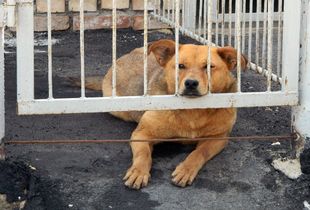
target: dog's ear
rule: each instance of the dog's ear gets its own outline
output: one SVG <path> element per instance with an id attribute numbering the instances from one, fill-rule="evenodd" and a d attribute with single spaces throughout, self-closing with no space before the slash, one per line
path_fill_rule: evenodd
<path id="1" fill-rule="evenodd" d="M 152 51 L 155 56 L 157 60 L 157 61 L 161 66 L 165 66 L 167 63 L 175 53 L 175 42 L 171 40 L 164 39 L 162 40 L 156 41 L 149 44 L 148 47 L 148 53 L 149 55 Z"/>
<path id="2" fill-rule="evenodd" d="M 223 59 L 227 66 L 229 70 L 234 70 L 237 66 L 237 51 L 235 48 L 227 46 L 228 47 L 222 47 L 217 49 L 217 51 L 220 57 Z M 241 69 L 244 70 L 247 68 L 248 61 L 246 57 L 243 54 L 241 57 Z"/>

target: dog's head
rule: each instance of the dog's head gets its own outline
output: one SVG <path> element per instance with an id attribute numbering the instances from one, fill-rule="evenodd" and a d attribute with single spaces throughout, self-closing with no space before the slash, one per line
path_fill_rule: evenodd
<path id="1" fill-rule="evenodd" d="M 187 44 L 179 46 L 179 94 L 188 97 L 196 97 L 204 95 L 208 93 L 208 75 L 207 71 L 208 61 L 208 46 Z M 230 72 L 235 69 L 237 65 L 237 51 L 231 47 L 211 47 L 210 51 L 211 53 L 211 62 L 210 66 L 211 74 L 211 93 L 219 93 L 228 92 L 235 82 L 235 79 Z M 171 40 L 161 40 L 150 43 L 147 51 L 154 54 L 158 63 L 164 68 L 165 80 L 166 78 L 168 89 L 168 93 L 172 95 L 175 91 L 175 42 Z M 247 60 L 243 55 L 241 58 L 241 66 L 243 70 L 247 67 Z"/>

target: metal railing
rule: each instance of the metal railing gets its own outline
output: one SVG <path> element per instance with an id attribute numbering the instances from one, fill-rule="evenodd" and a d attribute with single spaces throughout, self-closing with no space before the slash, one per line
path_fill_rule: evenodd
<path id="1" fill-rule="evenodd" d="M 299 59 L 298 55 L 299 47 L 299 40 L 293 37 L 299 37 L 300 27 L 300 15 L 301 5 L 295 1 L 286 1 L 283 12 L 274 13 L 273 0 L 266 0 L 262 11 L 253 13 L 253 0 L 249 12 L 246 11 L 245 1 L 237 0 L 234 8 L 229 0 L 229 13 L 224 15 L 225 5 L 219 6 L 218 1 L 210 0 L 199 0 L 196 6 L 198 15 L 191 5 L 192 1 L 186 0 L 165 1 L 167 4 L 157 0 L 157 7 L 149 13 L 147 9 L 147 0 L 145 0 L 144 21 L 144 71 L 143 96 L 117 96 L 116 91 L 117 67 L 116 62 L 117 30 L 116 23 L 117 17 L 116 0 L 113 0 L 112 18 L 113 22 L 112 27 L 112 97 L 85 97 L 85 82 L 84 47 L 84 0 L 80 0 L 80 48 L 81 70 L 81 98 L 54 98 L 53 91 L 53 82 L 51 16 L 51 0 L 48 0 L 48 10 L 47 14 L 48 30 L 48 98 L 44 99 L 34 99 L 33 28 L 33 6 L 32 1 L 24 1 L 18 5 L 17 20 L 17 58 L 18 110 L 19 114 L 47 114 L 101 112 L 143 110 L 182 109 L 197 108 L 249 107 L 258 106 L 293 105 L 298 104 L 298 77 Z M 178 95 L 179 34 L 188 36 L 207 46 L 219 46 L 230 44 L 236 48 L 238 53 L 237 70 L 238 91 L 234 93 L 225 93 L 217 94 L 210 92 L 205 96 L 194 99 L 185 98 Z M 175 32 L 176 51 L 175 55 L 176 71 L 175 77 L 176 81 L 176 95 L 153 96 L 147 94 L 148 83 L 147 66 L 147 43 L 148 21 L 150 17 L 154 17 L 160 21 L 168 24 L 174 28 Z M 260 92 L 241 92 L 241 56 L 242 50 L 247 51 L 251 68 L 266 77 L 266 91 Z M 272 81 L 279 82 L 282 90 L 272 91 L 271 86 Z M 212 58 L 209 52 L 207 73 L 211 82 L 210 65 Z M 279 40 L 274 47 L 274 36 Z M 276 51 L 276 59 L 272 54 Z M 260 24 L 264 25 L 261 30 Z"/>

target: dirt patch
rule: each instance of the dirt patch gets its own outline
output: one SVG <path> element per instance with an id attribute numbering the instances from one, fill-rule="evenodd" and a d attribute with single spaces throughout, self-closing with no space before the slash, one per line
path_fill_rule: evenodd
<path id="1" fill-rule="evenodd" d="M 301 167 L 302 172 L 306 174 L 310 174 L 310 148 L 305 150 L 304 150 L 300 157 Z"/>
<path id="2" fill-rule="evenodd" d="M 31 177 L 31 173 L 29 167 L 26 166 L 25 163 L 14 161 L 13 162 L 7 161 L 1 161 L 0 164 L 0 193 L 6 195 L 6 198 L 8 202 L 14 202 L 27 199 L 26 198 L 28 189 L 29 189 L 29 185 Z"/>
<path id="3" fill-rule="evenodd" d="M 26 210 L 41 209 L 64 209 L 65 206 L 60 202 L 59 197 L 59 190 L 56 190 L 58 183 L 52 182 L 46 178 L 41 178 L 40 173 L 32 169 L 22 161 L 12 161 L 8 160 L 6 161 L 0 161 L 0 194 L 5 195 L 6 200 L 8 209 L 13 207 L 20 206 L 22 201 L 22 204 Z"/>

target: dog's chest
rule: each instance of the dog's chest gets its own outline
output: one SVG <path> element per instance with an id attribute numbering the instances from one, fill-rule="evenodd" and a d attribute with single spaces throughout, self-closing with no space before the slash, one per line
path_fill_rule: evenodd
<path id="1" fill-rule="evenodd" d="M 230 131 L 235 121 L 236 116 L 236 112 L 234 110 L 230 111 L 229 110 L 225 111 L 221 111 L 221 113 L 215 113 L 209 114 L 211 113 L 201 110 L 197 111 L 188 111 L 183 113 L 179 113 L 179 115 L 176 115 L 177 120 L 174 122 L 177 122 L 177 130 L 178 135 L 187 138 L 196 138 L 217 135 L 222 133 L 226 133 Z"/>
<path id="2" fill-rule="evenodd" d="M 191 138 L 195 138 L 200 136 L 206 129 L 207 128 L 209 123 L 207 117 L 200 112 L 199 113 L 192 111 L 183 111 L 176 113 L 174 122 L 177 129 L 176 130 L 179 136 Z"/>

